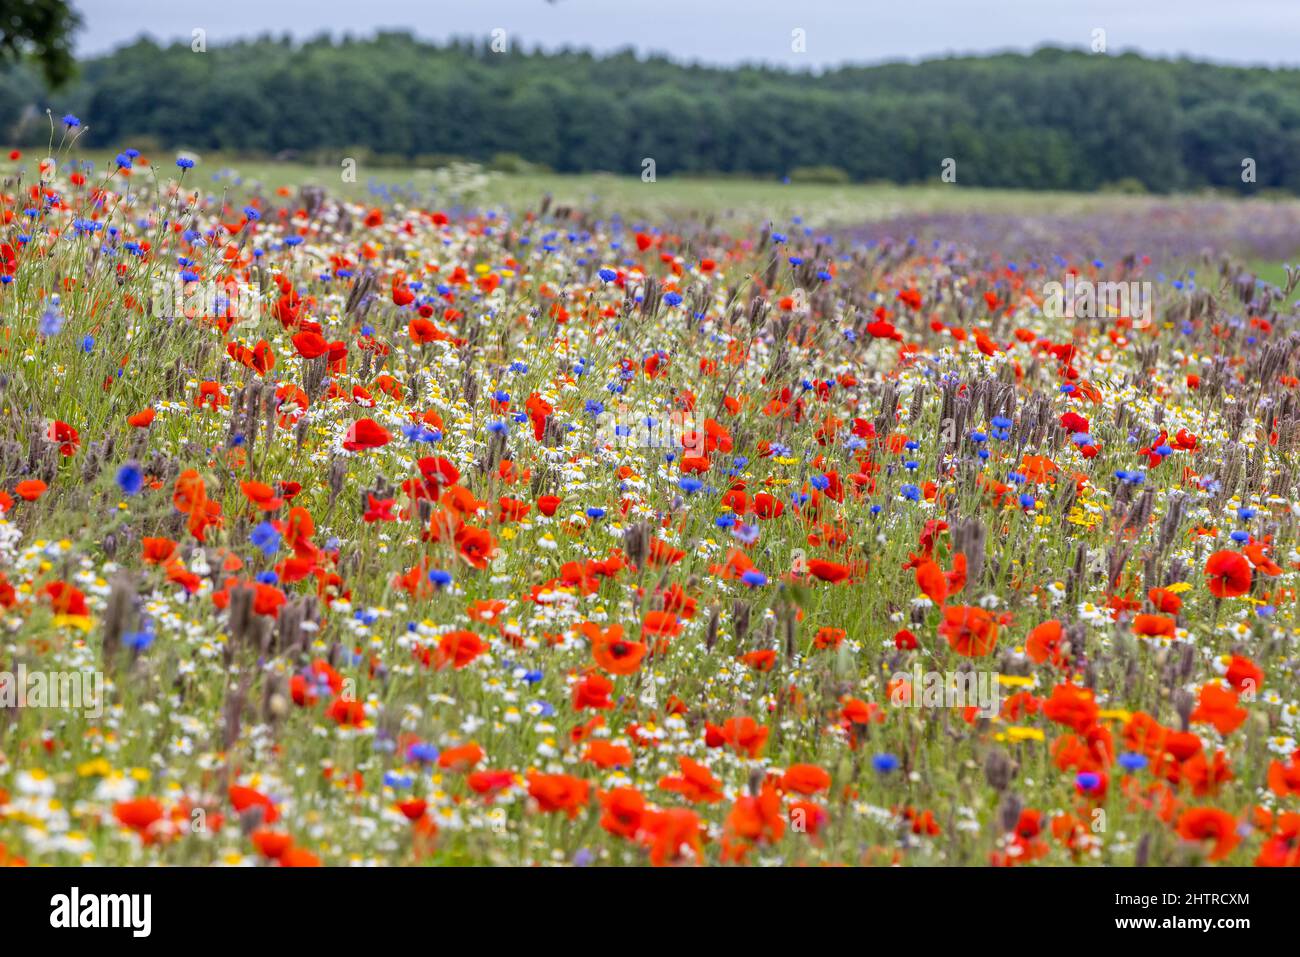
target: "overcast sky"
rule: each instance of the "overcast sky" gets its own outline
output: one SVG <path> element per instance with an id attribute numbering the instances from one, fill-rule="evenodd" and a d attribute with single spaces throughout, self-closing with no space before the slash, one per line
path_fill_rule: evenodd
<path id="1" fill-rule="evenodd" d="M 440 40 L 455 36 L 487 37 L 494 28 L 505 29 L 512 40 L 552 48 L 564 45 L 605 51 L 634 46 L 638 51 L 665 53 L 677 59 L 718 64 L 761 61 L 801 68 L 962 53 L 1032 49 L 1045 43 L 1090 48 L 1095 30 L 1104 30 L 1108 52 L 1131 49 L 1157 56 L 1185 55 L 1235 64 L 1300 65 L 1300 0 L 904 0 L 465 0 L 72 0 L 85 22 L 77 47 L 81 55 L 101 53 L 146 33 L 159 40 L 190 39 L 194 28 L 206 29 L 209 44 L 266 31 L 303 38 L 320 33 L 366 35 L 378 28 L 406 28 L 424 38 Z M 805 53 L 792 50 L 792 30 L 804 30 Z"/>

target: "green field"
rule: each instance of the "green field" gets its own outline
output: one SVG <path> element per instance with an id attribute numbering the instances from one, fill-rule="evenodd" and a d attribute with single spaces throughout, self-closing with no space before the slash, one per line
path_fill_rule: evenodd
<path id="1" fill-rule="evenodd" d="M 557 204 L 571 205 L 600 214 L 618 213 L 626 219 L 698 216 L 701 212 L 746 225 L 801 217 L 812 226 L 847 226 L 909 214 L 1101 215 L 1122 210 L 1131 214 L 1184 202 L 1217 200 L 1246 208 L 1260 204 L 1300 211 L 1300 200 L 1284 197 L 1226 198 L 1210 193 L 1179 197 L 967 188 L 957 184 L 897 185 L 888 183 L 839 185 L 779 182 L 770 180 L 660 176 L 653 182 L 610 174 L 509 174 L 485 172 L 486 184 L 477 196 L 484 205 L 529 206 L 549 194 Z M 318 185 L 352 199 L 372 194 L 376 186 L 396 187 L 420 195 L 438 195 L 440 178 L 438 170 L 357 166 L 355 182 L 346 182 L 339 167 L 204 155 L 202 167 L 204 183 L 229 183 L 235 191 Z M 214 181 L 214 170 L 226 174 Z"/>

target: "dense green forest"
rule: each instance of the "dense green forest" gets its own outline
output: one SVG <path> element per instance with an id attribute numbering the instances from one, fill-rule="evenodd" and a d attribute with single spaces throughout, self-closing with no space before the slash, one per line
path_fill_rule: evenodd
<path id="1" fill-rule="evenodd" d="M 82 144 L 116 150 L 128 145 L 275 154 L 291 150 L 303 158 L 358 154 L 430 162 L 453 156 L 487 162 L 508 153 L 561 172 L 602 170 L 639 175 L 645 157 L 655 160 L 657 175 L 719 173 L 765 176 L 820 176 L 905 183 L 939 179 L 945 158 L 956 159 L 957 181 L 963 185 L 1082 190 L 1121 186 L 1159 191 L 1212 186 L 1244 191 L 1272 188 L 1300 192 L 1300 71 L 1241 68 L 1059 50 L 836 69 L 817 74 L 756 67 L 721 69 L 633 55 L 525 51 L 519 43 L 498 54 L 484 41 L 433 45 L 399 33 L 368 38 L 298 42 L 268 37 L 195 51 L 187 44 L 160 45 L 143 40 L 83 63 L 73 84 L 48 94 L 36 72 L 22 65 L 0 72 L 0 140 L 44 145 L 51 129 L 45 111 L 76 114 L 86 126 Z M 1242 182 L 1245 158 L 1254 160 L 1255 182 Z"/>

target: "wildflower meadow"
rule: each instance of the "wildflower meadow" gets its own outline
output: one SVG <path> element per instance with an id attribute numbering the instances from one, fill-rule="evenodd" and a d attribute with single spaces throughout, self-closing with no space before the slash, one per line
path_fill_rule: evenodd
<path id="1" fill-rule="evenodd" d="M 866 237 L 801 218 L 619 217 L 533 195 L 487 202 L 478 170 L 460 169 L 434 189 L 259 184 L 184 155 L 84 152 L 71 114 L 55 120 L 52 150 L 8 154 L 0 205 L 0 863 L 74 865 L 1147 865 L 1300 863 L 1300 715 L 1296 607 L 1299 423 L 1294 269 L 1268 282 L 1227 254 L 1155 263 L 1141 251 L 1107 260 L 1042 250 L 1015 261 L 973 241 Z"/>

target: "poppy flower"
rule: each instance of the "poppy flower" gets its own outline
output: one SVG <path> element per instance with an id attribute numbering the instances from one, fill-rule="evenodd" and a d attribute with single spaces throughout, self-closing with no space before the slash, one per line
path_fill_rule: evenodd
<path id="1" fill-rule="evenodd" d="M 930 560 L 925 560 L 918 565 L 915 570 L 915 576 L 917 587 L 937 605 L 941 605 L 945 602 L 948 592 L 947 581 L 939 565 Z"/>
<path id="2" fill-rule="evenodd" d="M 729 745 L 735 750 L 746 755 L 751 759 L 756 758 L 763 749 L 768 739 L 770 729 L 757 723 L 752 717 L 742 716 L 729 719 L 719 728 L 714 731 L 720 738 L 722 743 Z"/>
<path id="3" fill-rule="evenodd" d="M 678 764 L 681 774 L 661 777 L 657 785 L 661 789 L 679 794 L 691 803 L 715 803 L 723 800 L 722 782 L 713 776 L 707 767 L 683 755 L 678 755 Z"/>
<path id="4" fill-rule="evenodd" d="M 1060 665 L 1060 647 L 1063 633 L 1060 620 L 1052 619 L 1037 626 L 1031 631 L 1026 641 L 1026 652 L 1032 661 L 1040 664 L 1051 658 L 1054 664 Z"/>
<path id="5" fill-rule="evenodd" d="M 466 525 L 457 532 L 454 538 L 460 557 L 473 567 L 479 569 L 484 569 L 496 553 L 496 541 L 488 530 Z"/>
<path id="6" fill-rule="evenodd" d="M 1263 686 L 1264 678 L 1264 673 L 1253 661 L 1241 655 L 1233 655 L 1226 670 L 1224 678 L 1234 689 L 1243 694 L 1252 694 L 1256 692 Z"/>
<path id="7" fill-rule="evenodd" d="M 389 432 L 373 420 L 368 418 L 363 418 L 356 421 L 350 426 L 343 444 L 343 448 L 348 451 L 359 451 L 379 448 L 389 443 L 391 437 Z"/>
<path id="8" fill-rule="evenodd" d="M 758 795 L 738 798 L 727 817 L 724 826 L 724 858 L 741 862 L 749 847 L 756 843 L 773 844 L 780 840 L 785 830 L 786 824 L 778 794 L 768 781 Z"/>
<path id="9" fill-rule="evenodd" d="M 614 703 L 609 697 L 615 687 L 611 681 L 598 673 L 593 672 L 574 684 L 572 702 L 574 709 L 580 711 L 585 709 L 604 710 L 612 708 Z"/>
<path id="10" fill-rule="evenodd" d="M 596 740 L 589 743 L 582 759 L 604 770 L 608 770 L 613 768 L 630 766 L 632 762 L 632 753 L 628 747 L 601 740 Z"/>
<path id="11" fill-rule="evenodd" d="M 270 798 L 264 794 L 250 787 L 239 785 L 231 785 L 228 790 L 228 796 L 232 806 L 236 811 L 241 814 L 252 809 L 259 809 L 262 813 L 262 824 L 273 824 L 279 818 L 279 814 Z"/>
<path id="12" fill-rule="evenodd" d="M 318 856 L 299 847 L 294 846 L 285 850 L 278 859 L 280 867 L 289 867 L 300 868 L 321 866 L 321 861 Z"/>
<path id="13" fill-rule="evenodd" d="M 168 538 L 156 537 L 145 537 L 141 539 L 142 551 L 142 560 L 148 564 L 166 565 L 176 554 L 178 546 L 176 542 Z"/>
<path id="14" fill-rule="evenodd" d="M 805 795 L 812 795 L 831 788 L 831 777 L 826 771 L 817 765 L 807 764 L 795 764 L 787 768 L 781 779 L 781 785 L 783 789 Z"/>
<path id="15" fill-rule="evenodd" d="M 308 360 L 312 360 L 329 352 L 330 346 L 323 336 L 313 331 L 302 331 L 292 336 L 292 341 L 299 356 Z"/>
<path id="16" fill-rule="evenodd" d="M 486 643 L 475 633 L 465 630 L 457 630 L 443 635 L 439 641 L 434 657 L 436 669 L 441 670 L 450 665 L 456 670 L 465 668 L 488 649 Z"/>
<path id="17" fill-rule="evenodd" d="M 527 779 L 529 796 L 537 803 L 539 810 L 548 813 L 564 813 L 571 819 L 576 817 L 588 800 L 589 784 L 586 780 L 565 774 L 553 774 L 529 773 Z"/>
<path id="18" fill-rule="evenodd" d="M 1070 727 L 1081 733 L 1087 732 L 1096 721 L 1100 709 L 1096 702 L 1092 692 L 1088 689 L 1068 683 L 1063 683 L 1055 686 L 1051 695 L 1043 706 L 1043 712 L 1050 720 Z"/>
<path id="19" fill-rule="evenodd" d="M 817 558 L 807 560 L 806 567 L 809 573 L 820 580 L 833 584 L 843 581 L 849 577 L 850 573 L 849 567 L 839 563 Z"/>
<path id="20" fill-rule="evenodd" d="M 466 783 L 470 789 L 490 802 L 498 794 L 513 785 L 515 780 L 515 772 L 497 770 L 474 771 L 466 776 Z"/>
<path id="21" fill-rule="evenodd" d="M 29 502 L 36 501 L 47 491 L 48 487 L 46 483 L 38 479 L 28 479 L 18 482 L 14 488 L 14 492 L 22 499 Z"/>
<path id="22" fill-rule="evenodd" d="M 675 808 L 662 811 L 649 812 L 643 816 L 642 827 L 643 839 L 650 850 L 650 863 L 656 867 L 666 866 L 688 860 L 698 861 L 703 855 L 702 845 L 703 825 L 699 817 L 691 809 Z"/>
<path id="23" fill-rule="evenodd" d="M 480 746 L 472 742 L 467 744 L 451 747 L 442 751 L 438 758 L 438 764 L 440 768 L 456 771 L 465 771 L 477 765 L 485 756 L 484 752 Z"/>
<path id="24" fill-rule="evenodd" d="M 165 811 L 161 803 L 154 798 L 140 798 L 114 804 L 113 813 L 118 822 L 129 828 L 138 832 L 145 832 L 156 823 L 164 818 Z"/>
<path id="25" fill-rule="evenodd" d="M 844 629 L 827 626 L 820 627 L 814 637 L 814 647 L 821 650 L 838 648 L 848 634 Z"/>
<path id="26" fill-rule="evenodd" d="M 271 860 L 279 860 L 293 845 L 292 835 L 263 828 L 259 828 L 250 835 L 250 839 L 261 855 Z"/>
<path id="27" fill-rule="evenodd" d="M 1176 627 L 1173 619 L 1163 615 L 1139 614 L 1134 617 L 1132 624 L 1133 631 L 1139 635 L 1147 637 L 1164 637 L 1173 638 L 1176 634 Z"/>
<path id="28" fill-rule="evenodd" d="M 1197 706 L 1190 716 L 1191 722 L 1212 724 L 1223 735 L 1229 734 L 1243 723 L 1248 716 L 1247 710 L 1238 706 L 1239 697 L 1236 691 L 1225 688 L 1214 682 L 1206 684 L 1201 688 Z"/>
<path id="29" fill-rule="evenodd" d="M 949 606 L 943 609 L 943 620 L 938 630 L 956 653 L 969 657 L 981 657 L 989 654 L 997 644 L 998 626 L 993 616 L 986 610 L 977 606 Z"/>
<path id="30" fill-rule="evenodd" d="M 1236 819 L 1228 812 L 1220 809 L 1204 807 L 1189 809 L 1183 812 L 1177 823 L 1177 833 L 1185 840 L 1200 844 L 1211 843 L 1207 857 L 1211 862 L 1225 859 L 1241 840 Z"/>
<path id="31" fill-rule="evenodd" d="M 643 634 L 661 637 L 673 637 L 680 633 L 682 626 L 675 613 L 664 611 L 651 611 L 646 614 L 642 624 Z"/>
<path id="32" fill-rule="evenodd" d="M 1151 588 L 1148 593 L 1148 598 L 1158 611 L 1170 615 L 1176 615 L 1180 612 L 1182 605 L 1182 600 L 1177 593 L 1165 588 Z"/>
<path id="33" fill-rule="evenodd" d="M 1237 552 L 1222 550 L 1210 555 L 1206 562 L 1205 571 L 1208 588 L 1215 597 L 1222 598 L 1240 597 L 1250 591 L 1252 580 L 1252 569 L 1247 559 Z"/>
<path id="34" fill-rule="evenodd" d="M 77 430 L 67 423 L 55 420 L 49 425 L 46 434 L 48 440 L 58 445 L 60 454 L 66 457 L 74 455 L 79 445 L 79 434 Z"/>
<path id="35" fill-rule="evenodd" d="M 284 501 L 276 495 L 275 489 L 265 483 L 253 481 L 240 481 L 241 490 L 247 499 L 259 509 L 265 511 L 274 511 L 283 505 Z"/>
<path id="36" fill-rule="evenodd" d="M 394 514 L 392 510 L 396 505 L 396 499 L 378 499 L 372 494 L 367 493 L 367 507 L 363 515 L 363 522 L 372 523 L 379 521 L 391 522 L 397 520 L 398 516 Z"/>
<path id="37" fill-rule="evenodd" d="M 600 825 L 605 831 L 613 835 L 627 839 L 634 839 L 641 830 L 643 819 L 647 810 L 646 798 L 636 789 L 628 787 L 619 787 L 599 793 L 598 797 L 602 810 Z"/>
<path id="38" fill-rule="evenodd" d="M 644 643 L 632 641 L 625 638 L 622 626 L 616 622 L 603 631 L 596 625 L 588 621 L 579 626 L 579 630 L 589 639 L 596 664 L 610 674 L 621 675 L 631 674 L 637 671 L 647 651 L 647 647 Z"/>
<path id="39" fill-rule="evenodd" d="M 1278 796 L 1283 798 L 1293 795 L 1300 796 L 1300 750 L 1295 750 L 1290 756 L 1289 761 L 1285 763 L 1279 760 L 1275 760 L 1270 763 L 1267 776 L 1268 784 L 1271 791 Z"/>

